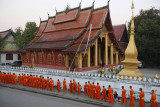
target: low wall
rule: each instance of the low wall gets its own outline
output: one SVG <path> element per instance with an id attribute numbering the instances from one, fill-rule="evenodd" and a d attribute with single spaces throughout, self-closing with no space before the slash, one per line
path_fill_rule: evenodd
<path id="1" fill-rule="evenodd" d="M 117 79 L 116 80 L 115 75 L 102 75 L 102 77 L 99 76 L 101 75 L 94 73 L 83 73 L 73 72 L 75 73 L 64 71 L 44 70 L 36 69 L 32 69 L 24 70 L 23 68 L 17 69 L 4 68 L 0 68 L 2 72 L 11 72 L 17 74 L 15 75 L 23 74 L 28 74 L 39 75 L 37 76 L 43 75 L 45 79 L 46 78 L 48 77 L 53 79 L 54 81 L 54 85 L 56 85 L 58 79 L 59 79 L 61 83 L 61 88 L 63 84 L 62 84 L 64 77 L 66 80 L 67 84 L 67 88 L 69 88 L 69 84 L 70 80 L 71 80 L 75 79 L 77 83 L 79 82 L 82 86 L 82 90 L 83 92 L 85 82 L 89 81 L 91 82 L 95 82 L 95 84 L 99 83 L 101 87 L 101 91 L 103 86 L 108 87 L 110 84 L 114 91 L 117 91 L 119 96 L 121 96 L 122 89 L 121 88 L 123 85 L 127 91 L 126 95 L 129 99 L 129 95 L 130 91 L 129 86 L 132 86 L 134 91 L 135 91 L 135 95 L 134 95 L 136 99 L 139 99 L 139 88 L 141 88 L 144 90 L 145 94 L 145 101 L 148 102 L 150 101 L 151 95 L 151 90 L 155 90 L 155 92 L 157 96 L 157 100 L 160 104 L 160 80 L 155 81 L 155 79 L 152 79 L 150 78 L 145 81 L 129 80 L 121 79 Z"/>

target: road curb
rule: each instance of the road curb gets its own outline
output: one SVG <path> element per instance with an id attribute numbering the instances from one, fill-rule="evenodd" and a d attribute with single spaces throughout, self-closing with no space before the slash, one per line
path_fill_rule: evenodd
<path id="1" fill-rule="evenodd" d="M 105 105 L 100 102 L 97 101 L 97 102 L 90 100 L 86 99 L 82 100 L 84 99 L 80 99 L 76 97 L 73 98 L 61 95 L 57 93 L 46 93 L 42 91 L 40 91 L 36 90 L 38 91 L 34 90 L 21 87 L 13 86 L 5 84 L 0 84 L 0 86 L 9 88 L 16 89 L 24 91 L 36 93 L 49 96 L 57 97 L 69 100 L 80 102 L 94 105 L 105 107 L 110 107 L 106 105 Z"/>

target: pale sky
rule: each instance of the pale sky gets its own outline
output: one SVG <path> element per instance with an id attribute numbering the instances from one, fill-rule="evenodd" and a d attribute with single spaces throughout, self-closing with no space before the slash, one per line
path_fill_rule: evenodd
<path id="1" fill-rule="evenodd" d="M 38 24 L 36 25 L 39 26 L 39 18 L 40 16 L 42 20 L 44 20 L 48 19 L 47 13 L 49 13 L 50 16 L 54 16 L 55 14 L 55 8 L 56 8 L 58 12 L 64 10 L 67 4 L 68 3 L 71 8 L 77 7 L 79 4 L 79 3 L 81 0 L 0 0 L 0 31 L 3 31 L 11 28 L 14 30 L 18 27 L 22 27 L 23 30 L 25 26 L 25 23 L 28 21 L 34 21 Z M 127 23 L 131 18 L 131 8 L 132 0 L 110 0 L 110 11 L 112 23 L 114 25 L 124 24 L 127 20 Z M 160 9 L 160 0 L 133 0 L 135 5 L 134 14 L 135 15 L 139 14 L 139 12 L 142 8 L 144 10 L 146 9 L 150 9 L 151 7 L 155 7 L 159 9 Z M 107 5 L 108 0 L 95 0 L 95 8 L 102 7 L 106 5 Z M 82 5 L 81 8 L 83 8 L 91 6 L 94 0 L 82 0 Z"/>

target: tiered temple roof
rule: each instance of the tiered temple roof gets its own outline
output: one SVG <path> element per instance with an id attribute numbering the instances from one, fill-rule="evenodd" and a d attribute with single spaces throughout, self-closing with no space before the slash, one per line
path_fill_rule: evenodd
<path id="1" fill-rule="evenodd" d="M 92 24 L 92 28 L 91 33 L 89 40 L 89 44 L 87 47 L 97 38 L 98 38 L 101 33 L 103 25 L 106 25 L 106 27 L 109 33 L 110 33 L 109 36 L 111 40 L 119 51 L 122 53 L 123 52 L 119 44 L 117 39 L 118 37 L 114 38 L 117 36 L 116 31 L 114 35 L 111 21 L 109 11 L 109 5 L 96 9 L 94 9 L 94 6 L 89 7 L 81 10 L 80 6 L 76 8 L 61 12 L 56 13 L 56 15 L 52 17 L 49 17 L 47 21 L 42 21 L 41 20 L 39 29 L 34 39 L 26 46 L 25 50 L 44 49 L 59 49 L 66 53 L 74 52 L 78 51 L 80 52 L 85 50 L 86 48 L 88 38 L 89 34 L 90 25 Z"/>

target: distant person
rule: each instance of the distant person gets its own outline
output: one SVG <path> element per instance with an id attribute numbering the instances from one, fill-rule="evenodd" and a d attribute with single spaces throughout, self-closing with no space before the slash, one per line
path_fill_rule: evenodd
<path id="1" fill-rule="evenodd" d="M 63 91 L 67 91 L 67 87 L 65 78 L 64 77 L 63 84 Z"/>
<path id="2" fill-rule="evenodd" d="M 139 96 L 140 98 L 139 107 L 145 107 L 144 94 L 144 90 L 143 92 L 142 88 L 139 89 L 141 92 Z"/>
<path id="3" fill-rule="evenodd" d="M 126 105 L 126 107 L 127 107 L 127 103 L 126 94 L 126 89 L 125 91 L 124 86 L 122 86 L 122 94 L 121 105 L 125 103 Z"/>
<path id="4" fill-rule="evenodd" d="M 81 86 L 79 82 L 78 83 L 77 87 L 78 89 L 78 95 L 80 95 L 81 91 Z"/>
<path id="5" fill-rule="evenodd" d="M 84 89 L 84 94 L 87 94 L 88 92 L 88 87 L 87 82 L 85 82 Z"/>
<path id="6" fill-rule="evenodd" d="M 150 107 L 159 107 L 157 102 L 156 99 L 156 93 L 155 95 L 154 90 L 152 90 L 151 102 Z"/>
<path id="7" fill-rule="evenodd" d="M 69 87 L 70 92 L 72 93 L 72 89 L 73 83 L 72 85 L 72 80 L 70 80 Z"/>
<path id="8" fill-rule="evenodd" d="M 134 92 L 132 88 L 132 86 L 130 86 L 130 106 L 135 106 L 135 105 Z"/>
<path id="9" fill-rule="evenodd" d="M 57 90 L 60 92 L 61 89 L 60 88 L 61 84 L 58 78 L 57 85 Z"/>
<path id="10" fill-rule="evenodd" d="M 116 90 L 114 93 L 114 101 L 119 101 L 118 95 Z"/>
<path id="11" fill-rule="evenodd" d="M 53 91 L 54 89 L 54 83 L 51 77 L 50 80 L 50 90 Z"/>
<path id="12" fill-rule="evenodd" d="M 97 99 L 101 99 L 101 95 L 100 91 L 101 89 L 99 85 L 99 83 L 97 83 L 96 90 L 96 97 Z"/>
<path id="13" fill-rule="evenodd" d="M 102 93 L 103 95 L 103 100 L 106 101 L 107 100 L 106 89 L 104 85 L 103 87 Z"/>
<path id="14" fill-rule="evenodd" d="M 108 92 L 109 98 L 108 102 L 109 100 L 109 103 L 114 103 L 113 92 L 113 90 L 109 84 L 108 88 Z"/>

